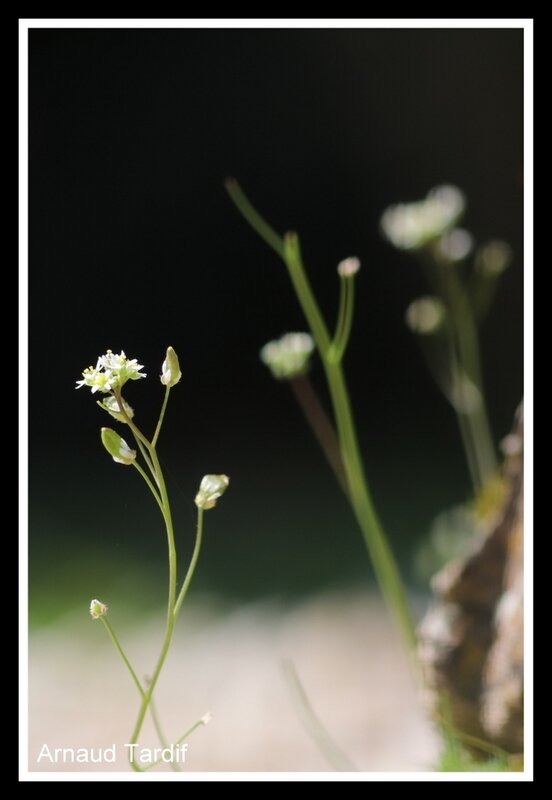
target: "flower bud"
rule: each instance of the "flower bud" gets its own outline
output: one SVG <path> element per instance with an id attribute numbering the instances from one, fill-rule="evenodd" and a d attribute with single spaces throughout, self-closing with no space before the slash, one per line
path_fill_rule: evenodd
<path id="1" fill-rule="evenodd" d="M 114 418 L 120 422 L 127 424 L 127 420 L 124 414 L 121 412 L 119 403 L 116 397 L 110 394 L 101 401 L 97 401 L 97 403 L 101 408 L 105 410 Z M 130 420 L 134 417 L 134 410 L 121 396 L 121 400 L 125 413 Z"/>
<path id="2" fill-rule="evenodd" d="M 160 378 L 162 383 L 163 384 L 171 388 L 179 382 L 181 378 L 181 372 L 178 357 L 174 349 L 169 346 L 166 352 L 166 357 L 162 365 L 162 373 Z"/>
<path id="3" fill-rule="evenodd" d="M 355 257 L 348 257 L 340 262 L 337 267 L 338 274 L 342 277 L 351 277 L 355 275 L 360 268 L 361 264 L 359 259 Z"/>
<path id="4" fill-rule="evenodd" d="M 205 475 L 201 482 L 199 490 L 195 498 L 195 503 L 198 508 L 205 510 L 213 508 L 218 500 L 226 490 L 229 484 L 229 476 L 223 475 Z"/>
<path id="5" fill-rule="evenodd" d="M 131 465 L 136 458 L 136 451 L 131 449 L 123 438 L 111 428 L 101 428 L 101 438 L 104 446 L 108 453 L 112 456 L 114 461 L 126 465 Z"/>
<path id="6" fill-rule="evenodd" d="M 93 599 L 90 603 L 89 610 L 91 616 L 94 620 L 99 618 L 105 615 L 108 610 L 108 606 L 103 603 L 97 599 Z"/>

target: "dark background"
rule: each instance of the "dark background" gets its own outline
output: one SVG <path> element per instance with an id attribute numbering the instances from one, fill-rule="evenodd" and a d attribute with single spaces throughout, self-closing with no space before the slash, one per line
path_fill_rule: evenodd
<path id="1" fill-rule="evenodd" d="M 522 392 L 522 163 L 523 43 L 521 30 L 30 30 L 30 531 L 31 605 L 39 619 L 58 614 L 70 603 L 114 595 L 129 603 L 128 581 L 140 586 L 140 597 L 161 599 L 156 579 L 164 574 L 164 536 L 156 508 L 134 473 L 111 462 L 100 445 L 98 429 L 107 422 L 88 391 L 73 389 L 82 369 L 111 347 L 145 363 L 148 379 L 129 386 L 127 397 L 147 431 L 154 425 L 163 390 L 157 379 L 167 343 L 179 352 L 184 379 L 173 392 L 160 448 L 173 492 L 181 547 L 190 549 L 195 518 L 193 497 L 204 472 L 227 472 L 233 483 L 223 502 L 207 518 L 206 544 L 195 588 L 220 591 L 228 597 L 291 596 L 294 592 L 365 580 L 370 573 L 356 525 L 286 386 L 275 383 L 257 357 L 266 340 L 305 326 L 284 267 L 239 217 L 222 188 L 225 176 L 234 175 L 276 230 L 297 229 L 313 284 L 332 326 L 337 302 L 336 262 L 353 253 L 361 259 L 353 337 L 346 363 L 367 471 L 380 514 L 409 576 L 413 556 L 435 513 L 470 496 L 470 486 L 454 415 L 432 384 L 415 342 L 403 324 L 405 306 L 427 288 L 413 258 L 395 251 L 379 236 L 378 218 L 389 203 L 420 198 L 435 184 L 452 182 L 464 189 L 470 203 L 464 223 L 480 241 L 497 236 L 510 242 L 516 255 L 483 332 L 483 353 L 490 411 L 496 440 L 507 433 Z M 314 364 L 311 378 L 323 390 L 320 365 Z"/>

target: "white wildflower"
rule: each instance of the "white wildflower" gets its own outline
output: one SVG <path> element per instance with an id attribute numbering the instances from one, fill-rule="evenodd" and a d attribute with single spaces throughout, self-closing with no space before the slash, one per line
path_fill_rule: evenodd
<path id="1" fill-rule="evenodd" d="M 288 333 L 279 339 L 267 343 L 260 351 L 261 360 L 268 366 L 275 378 L 280 379 L 290 379 L 305 372 L 308 368 L 310 358 L 315 346 L 313 338 L 307 333 Z"/>
<path id="2" fill-rule="evenodd" d="M 442 235 L 447 231 L 458 221 L 465 209 L 465 198 L 463 194 L 456 186 L 444 185 L 431 190 L 424 200 L 411 203 L 404 203 L 391 206 L 383 213 L 381 220 L 381 227 L 386 238 L 397 248 L 407 250 L 420 248 Z"/>

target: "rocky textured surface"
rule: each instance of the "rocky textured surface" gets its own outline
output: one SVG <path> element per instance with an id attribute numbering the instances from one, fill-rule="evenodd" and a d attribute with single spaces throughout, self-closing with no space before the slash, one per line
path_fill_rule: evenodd
<path id="1" fill-rule="evenodd" d="M 459 730 L 500 747 L 509 752 L 518 753 L 523 750 L 523 416 L 520 408 L 513 431 L 504 442 L 505 461 L 503 469 L 507 490 L 502 506 L 482 524 L 470 551 L 465 557 L 449 563 L 434 577 L 433 586 L 437 599 L 420 626 L 420 652 L 427 684 L 433 695 L 433 702 Z"/>

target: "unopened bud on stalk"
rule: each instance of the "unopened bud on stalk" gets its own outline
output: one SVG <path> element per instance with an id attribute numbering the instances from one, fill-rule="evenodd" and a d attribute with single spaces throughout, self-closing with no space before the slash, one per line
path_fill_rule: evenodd
<path id="1" fill-rule="evenodd" d="M 114 418 L 120 422 L 127 424 L 127 417 L 131 420 L 134 416 L 134 410 L 121 396 L 121 402 L 126 415 L 126 417 L 121 411 L 118 399 L 114 395 L 109 395 L 101 401 L 97 401 L 97 403 L 101 408 L 105 410 Z"/>
<path id="2" fill-rule="evenodd" d="M 112 457 L 115 462 L 127 465 L 131 465 L 136 458 L 136 451 L 131 449 L 123 438 L 111 428 L 101 428 L 101 436 L 102 442 L 106 450 Z"/>
<path id="3" fill-rule="evenodd" d="M 181 378 L 181 373 L 178 356 L 173 348 L 169 346 L 166 352 L 166 357 L 162 365 L 161 383 L 171 388 L 179 382 Z"/>
<path id="4" fill-rule="evenodd" d="M 93 599 L 90 603 L 89 610 L 91 617 L 95 620 L 105 615 L 108 610 L 108 606 L 103 603 L 97 599 Z"/>
<path id="5" fill-rule="evenodd" d="M 201 482 L 199 490 L 195 498 L 195 503 L 197 507 L 203 510 L 207 510 L 215 507 L 217 501 L 227 489 L 229 484 L 229 476 L 223 475 L 205 475 Z"/>
<path id="6" fill-rule="evenodd" d="M 359 259 L 355 257 L 348 257 L 340 262 L 337 267 L 338 274 L 342 277 L 352 277 L 359 271 L 361 264 Z"/>

